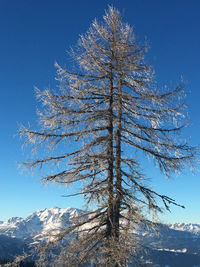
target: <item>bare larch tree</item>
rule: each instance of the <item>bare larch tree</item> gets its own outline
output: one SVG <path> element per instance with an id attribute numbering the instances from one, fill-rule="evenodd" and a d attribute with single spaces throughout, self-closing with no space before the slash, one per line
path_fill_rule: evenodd
<path id="1" fill-rule="evenodd" d="M 89 209 L 85 214 L 77 218 L 75 222 L 56 237 L 58 241 L 69 233 L 74 232 L 78 233 L 79 238 L 71 241 L 67 248 L 63 250 L 57 260 L 57 266 L 79 266 L 93 259 L 98 266 L 127 266 L 128 262 L 137 262 L 136 252 L 138 240 L 133 236 L 133 226 L 142 224 L 148 224 L 144 209 L 156 212 L 162 212 L 163 208 L 159 204 L 161 199 L 164 207 L 168 209 L 170 204 L 178 205 L 174 200 L 153 190 L 147 185 L 145 176 L 142 171 L 140 150 L 147 157 L 153 158 L 155 162 L 163 173 L 168 176 L 172 173 L 178 172 L 186 165 L 192 165 L 196 150 L 185 142 L 181 142 L 177 135 L 187 122 L 184 116 L 184 93 L 182 84 L 172 90 L 164 89 L 158 90 L 154 80 L 152 67 L 144 62 L 144 55 L 147 47 L 138 43 L 131 27 L 122 21 L 119 11 L 110 6 L 101 23 L 94 21 L 86 34 L 80 37 L 77 47 L 70 51 L 76 65 L 70 71 L 56 64 L 59 90 L 37 90 L 37 97 L 44 106 L 39 114 L 41 128 L 38 132 L 22 126 L 19 132 L 25 139 L 25 143 L 32 143 L 35 149 L 44 144 L 52 151 L 50 155 L 24 163 L 30 168 L 53 163 L 59 163 L 59 171 L 55 172 L 50 171 L 43 179 L 48 182 L 54 182 L 66 185 L 76 183 L 81 184 L 81 190 L 74 195 L 83 195 L 88 204 L 92 204 L 93 210 Z M 71 140 L 73 145 L 68 145 Z"/>

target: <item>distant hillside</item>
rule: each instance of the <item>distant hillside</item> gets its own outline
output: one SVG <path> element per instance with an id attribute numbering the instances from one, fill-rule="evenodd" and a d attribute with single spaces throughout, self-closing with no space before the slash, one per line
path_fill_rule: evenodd
<path id="1" fill-rule="evenodd" d="M 161 225 L 161 223 L 156 231 L 152 229 L 144 230 L 142 226 L 137 229 L 137 233 L 139 236 L 141 241 L 146 248 L 147 246 L 147 252 L 145 255 L 141 255 L 144 261 L 146 266 L 169 267 L 200 267 L 200 224 L 191 224 L 177 223 L 179 224 Z M 29 251 L 34 245 L 46 240 L 48 235 L 54 229 L 60 230 L 70 224 L 72 219 L 79 214 L 83 214 L 82 210 L 71 208 L 62 209 L 55 207 L 50 209 L 38 210 L 26 218 L 25 219 L 17 217 L 12 218 L 5 222 L 0 222 L 0 259 L 8 259 L 12 260 L 15 255 L 21 254 L 25 251 Z"/>

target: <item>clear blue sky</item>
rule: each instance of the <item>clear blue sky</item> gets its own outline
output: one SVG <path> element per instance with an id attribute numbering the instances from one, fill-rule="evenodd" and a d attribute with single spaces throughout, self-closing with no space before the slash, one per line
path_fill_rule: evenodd
<path id="1" fill-rule="evenodd" d="M 191 120 L 191 126 L 183 133 L 191 139 L 191 144 L 199 144 L 200 128 L 200 107 L 199 103 L 200 95 L 200 1 L 196 0 L 122 0 L 83 0 L 0 0 L 0 118 L 1 122 L 0 139 L 0 220 L 5 220 L 13 216 L 20 216 L 25 217 L 37 209 L 47 208 L 53 206 L 64 207 L 71 206 L 80 208 L 83 202 L 78 198 L 68 199 L 60 196 L 65 193 L 65 189 L 57 186 L 45 186 L 39 183 L 40 173 L 21 173 L 17 167 L 16 161 L 23 161 L 29 157 L 30 149 L 22 150 L 20 138 L 16 135 L 19 123 L 35 125 L 36 117 L 36 104 L 33 87 L 36 86 L 42 89 L 46 87 L 54 87 L 55 83 L 54 79 L 55 75 L 54 62 L 68 65 L 65 52 L 71 45 L 75 45 L 80 34 L 85 32 L 94 18 L 101 19 L 108 4 L 112 4 L 124 14 L 124 20 L 134 27 L 136 34 L 141 42 L 145 37 L 149 40 L 151 48 L 146 58 L 155 67 L 157 83 L 171 87 L 178 85 L 182 75 L 187 82 L 186 86 L 188 109 Z M 150 170 L 149 176 L 152 177 L 152 184 L 160 193 L 169 195 L 180 203 L 186 206 L 185 210 L 176 207 L 172 209 L 172 213 L 168 213 L 160 219 L 169 222 L 193 222 L 200 223 L 200 184 L 199 173 L 193 174 L 186 169 L 181 175 L 168 180 L 150 166 L 146 169 Z"/>

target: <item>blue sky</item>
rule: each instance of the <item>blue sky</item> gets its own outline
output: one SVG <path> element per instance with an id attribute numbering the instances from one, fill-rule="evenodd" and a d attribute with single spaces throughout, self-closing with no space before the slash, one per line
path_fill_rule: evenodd
<path id="1" fill-rule="evenodd" d="M 37 209 L 48 208 L 52 206 L 65 207 L 69 206 L 80 207 L 84 202 L 79 198 L 64 198 L 60 196 L 66 193 L 66 189 L 55 185 L 45 186 L 39 183 L 40 174 L 21 172 L 17 167 L 16 161 L 24 161 L 29 157 L 30 149 L 21 149 L 22 142 L 16 134 L 19 123 L 35 125 L 37 117 L 35 112 L 37 104 L 34 95 L 34 86 L 44 89 L 48 87 L 53 88 L 56 84 L 54 79 L 55 75 L 54 61 L 58 61 L 62 65 L 70 66 L 67 61 L 66 50 L 77 43 L 79 35 L 86 31 L 94 18 L 101 19 L 108 4 L 112 4 L 120 10 L 124 16 L 124 20 L 134 27 L 136 35 L 141 42 L 147 37 L 151 48 L 146 58 L 154 67 L 158 84 L 173 87 L 178 84 L 182 75 L 187 82 L 186 86 L 188 110 L 191 121 L 191 126 L 184 131 L 184 135 L 191 139 L 191 144 L 199 145 L 200 121 L 200 107 L 199 103 L 200 95 L 200 69 L 199 65 L 200 57 L 200 0 L 170 0 L 166 1 L 154 0 L 103 0 L 99 1 L 89 0 L 17 0 L 0 0 L 0 7 L 0 102 L 0 118 L 1 122 L 0 145 L 0 220 L 6 220 L 13 216 L 20 216 L 25 217 Z M 175 176 L 168 180 L 150 165 L 145 168 L 152 171 L 148 174 L 152 179 L 152 186 L 162 194 L 166 194 L 174 198 L 180 203 L 187 207 L 183 210 L 174 206 L 171 213 L 167 213 L 160 219 L 165 222 L 189 222 L 200 223 L 200 196 L 199 192 L 200 186 L 199 172 L 192 173 L 188 170 L 183 170 L 183 174 Z"/>

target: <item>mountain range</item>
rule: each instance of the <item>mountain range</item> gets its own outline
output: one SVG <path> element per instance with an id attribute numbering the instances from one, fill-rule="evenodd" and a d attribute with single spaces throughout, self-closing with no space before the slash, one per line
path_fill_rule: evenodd
<path id="1" fill-rule="evenodd" d="M 147 247 L 148 254 L 141 255 L 146 265 L 144 266 L 169 267 L 200 267 L 200 224 L 195 224 L 177 223 L 175 224 L 167 224 L 169 225 L 160 224 L 156 230 L 150 228 L 147 230 L 142 229 L 144 228 L 137 229 L 140 239 L 144 247 Z M 72 219 L 76 216 L 83 213 L 83 210 L 72 208 L 61 209 L 61 208 L 55 207 L 36 211 L 26 218 L 14 217 L 5 222 L 0 221 L 0 258 L 6 258 L 12 260 L 14 256 L 22 254 L 23 251 L 28 251 L 30 247 L 46 240 L 48 235 L 55 229 L 60 229 L 69 225 Z"/>

